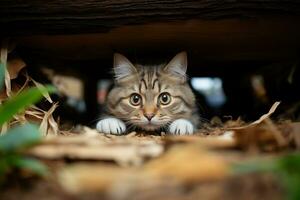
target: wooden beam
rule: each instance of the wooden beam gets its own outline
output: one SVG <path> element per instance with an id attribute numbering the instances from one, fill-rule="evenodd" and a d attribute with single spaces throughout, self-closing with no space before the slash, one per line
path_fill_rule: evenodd
<path id="1" fill-rule="evenodd" d="M 241 20 L 237 19 L 217 20 L 191 20 L 179 22 L 161 23 L 155 23 L 144 25 L 135 25 L 116 28 L 107 33 L 69 35 L 39 36 L 23 36 L 14 38 L 18 45 L 24 49 L 47 55 L 56 58 L 74 60 L 92 60 L 94 59 L 111 61 L 113 53 L 117 51 L 133 57 L 133 59 L 143 57 L 149 55 L 156 58 L 161 55 L 166 58 L 166 54 L 172 56 L 179 51 L 185 50 L 189 51 L 189 54 L 197 60 L 196 65 L 203 61 L 231 61 L 242 60 L 246 61 L 253 60 L 257 61 L 270 60 L 290 60 L 299 58 L 300 36 L 299 24 L 300 18 L 290 17 L 292 18 L 273 18 Z"/>
<path id="2" fill-rule="evenodd" d="M 146 24 L 153 23 L 197 19 L 224 19 L 233 18 L 237 19 L 260 18 L 267 16 L 283 17 L 288 15 L 295 16 L 300 16 L 300 5 L 299 0 L 295 0 L 283 1 L 279 0 L 229 1 L 221 0 L 192 0 L 188 1 L 178 0 L 53 0 L 49 1 L 33 0 L 22 1 L 16 0 L 0 0 L 0 16 L 1 36 L 8 36 L 42 34 L 69 34 L 106 32 L 114 28 L 126 25 Z"/>

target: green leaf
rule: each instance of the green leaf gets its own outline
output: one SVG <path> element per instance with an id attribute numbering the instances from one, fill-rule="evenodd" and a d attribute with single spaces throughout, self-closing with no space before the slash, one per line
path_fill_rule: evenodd
<path id="1" fill-rule="evenodd" d="M 238 174 L 250 173 L 255 172 L 266 172 L 275 170 L 276 166 L 277 167 L 276 163 L 272 160 L 267 160 L 261 161 L 255 160 L 251 162 L 250 161 L 245 163 L 233 164 L 232 167 L 233 173 Z"/>
<path id="2" fill-rule="evenodd" d="M 291 153 L 293 154 L 286 155 L 277 160 L 277 171 L 276 173 L 280 175 L 282 184 L 286 188 L 287 192 L 287 199 L 292 200 L 296 200 L 300 199 L 300 154 L 298 153 Z"/>
<path id="3" fill-rule="evenodd" d="M 299 172 L 300 166 L 300 154 L 298 153 L 293 153 L 286 155 L 278 159 L 277 163 L 279 170 L 283 170 L 289 173 L 296 173 L 300 174 L 300 170 Z"/>
<path id="4" fill-rule="evenodd" d="M 0 107 L 0 127 L 4 123 L 8 121 L 16 114 L 24 110 L 31 105 L 37 102 L 42 98 L 44 93 L 48 92 L 51 93 L 55 91 L 55 88 L 52 86 L 48 86 L 44 88 L 38 88 L 34 87 L 22 92 L 17 95 L 13 97 L 12 97 L 1 106 Z"/>
<path id="5" fill-rule="evenodd" d="M 290 200 L 299 200 L 300 198 L 300 178 L 299 174 L 295 175 L 296 174 L 290 175 L 282 174 L 281 173 L 280 178 L 281 183 L 286 190 L 287 194 L 287 199 Z"/>
<path id="6" fill-rule="evenodd" d="M 279 177 L 280 183 L 286 189 L 287 195 L 287 200 L 296 200 L 300 199 L 300 153 L 293 153 L 276 158 L 264 160 L 258 160 L 256 161 L 233 165 L 233 173 L 240 173 L 261 172 L 271 172 Z"/>
<path id="7" fill-rule="evenodd" d="M 39 161 L 35 159 L 29 158 L 24 158 L 20 157 L 20 158 L 14 161 L 13 165 L 21 169 L 25 169 L 30 171 L 36 174 L 41 176 L 45 176 L 49 174 L 48 168 L 43 164 Z"/>
<path id="8" fill-rule="evenodd" d="M 38 130 L 38 127 L 34 125 L 30 124 L 26 124 L 26 125 L 19 126 L 11 129 L 5 134 L 1 136 L 0 137 L 0 155 L 3 154 L 10 152 L 16 152 L 26 148 L 35 144 L 40 141 L 42 136 L 41 135 Z"/>
<path id="9" fill-rule="evenodd" d="M 49 171 L 47 167 L 44 164 L 37 160 L 32 158 L 27 158 L 19 154 L 15 153 L 9 153 L 0 157 L 0 187 L 4 182 L 7 178 L 7 174 L 11 173 L 15 173 L 15 169 L 26 170 L 31 172 L 40 176 L 45 176 L 49 175 Z"/>
<path id="10" fill-rule="evenodd" d="M 0 92 L 2 88 L 3 87 L 5 75 L 4 64 L 0 63 Z"/>

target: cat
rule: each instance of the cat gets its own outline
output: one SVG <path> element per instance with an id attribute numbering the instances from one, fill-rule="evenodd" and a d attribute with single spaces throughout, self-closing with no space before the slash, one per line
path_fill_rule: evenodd
<path id="1" fill-rule="evenodd" d="M 152 66 L 134 65 L 123 55 L 116 53 L 114 55 L 114 61 L 113 68 L 115 84 L 107 96 L 106 107 L 108 115 L 97 123 L 96 127 L 99 132 L 118 135 L 126 133 L 128 128 L 148 131 L 158 131 L 165 130 L 167 133 L 177 135 L 191 135 L 196 131 L 198 119 L 199 119 L 196 108 L 195 97 L 187 82 L 186 69 L 187 71 L 187 56 L 186 52 L 180 52 L 167 64 Z"/>

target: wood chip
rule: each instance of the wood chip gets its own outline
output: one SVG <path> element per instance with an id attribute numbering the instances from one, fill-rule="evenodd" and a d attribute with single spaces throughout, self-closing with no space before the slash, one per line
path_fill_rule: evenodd
<path id="1" fill-rule="evenodd" d="M 104 141 L 102 136 L 87 137 L 83 135 L 79 136 L 63 136 L 51 137 L 44 141 L 43 144 L 37 146 L 29 150 L 28 154 L 38 157 L 46 159 L 55 159 L 70 158 L 68 159 L 94 160 L 113 161 L 117 163 L 122 166 L 127 166 L 131 165 L 138 166 L 142 164 L 145 159 L 157 157 L 163 153 L 164 149 L 163 145 L 153 141 L 128 140 L 126 137 L 120 137 L 113 139 Z"/>

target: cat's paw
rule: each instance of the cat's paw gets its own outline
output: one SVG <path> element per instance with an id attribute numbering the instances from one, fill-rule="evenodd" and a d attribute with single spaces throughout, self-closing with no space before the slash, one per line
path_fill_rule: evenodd
<path id="1" fill-rule="evenodd" d="M 120 120 L 116 118 L 107 118 L 102 120 L 101 120 L 97 123 L 96 128 L 99 132 L 107 134 L 121 134 L 125 132 L 126 131 L 126 127 L 124 123 Z"/>
<path id="2" fill-rule="evenodd" d="M 169 129 L 169 133 L 176 135 L 189 135 L 193 134 L 194 130 L 194 128 L 193 124 L 189 121 L 185 119 L 178 119 L 176 120 L 170 124 Z"/>

